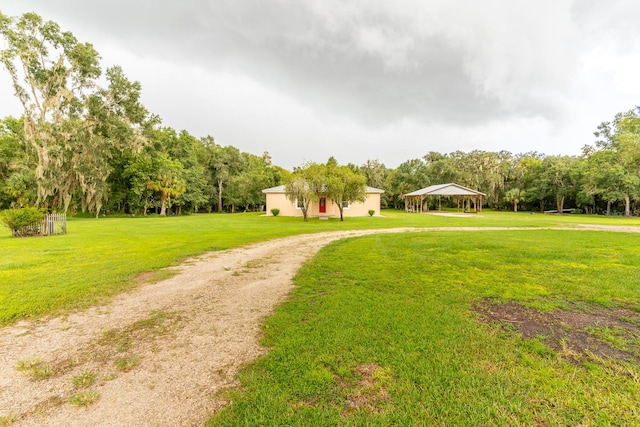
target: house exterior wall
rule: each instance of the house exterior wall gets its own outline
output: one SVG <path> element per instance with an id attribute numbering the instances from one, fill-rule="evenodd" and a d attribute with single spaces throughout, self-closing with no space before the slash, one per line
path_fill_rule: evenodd
<path id="1" fill-rule="evenodd" d="M 279 215 L 284 216 L 303 216 L 302 211 L 296 208 L 294 203 L 289 200 L 286 196 L 286 194 L 278 193 L 270 193 L 266 195 L 266 213 L 268 216 L 272 216 L 271 209 L 276 208 L 280 210 Z"/>
<path id="2" fill-rule="evenodd" d="M 295 203 L 291 201 L 282 193 L 266 193 L 266 216 L 272 216 L 271 209 L 276 208 L 280 209 L 279 215 L 284 216 L 298 216 L 302 218 L 303 214 L 301 209 L 296 208 Z M 365 202 L 357 202 L 351 203 L 349 207 L 343 210 L 344 217 L 367 216 L 370 209 L 375 211 L 375 216 L 380 215 L 380 194 L 376 193 L 368 193 Z M 321 215 L 325 216 L 340 218 L 339 206 L 331 200 L 327 198 L 326 207 L 326 212 Z M 312 202 L 308 210 L 308 217 L 320 217 L 319 206 L 318 202 Z"/>

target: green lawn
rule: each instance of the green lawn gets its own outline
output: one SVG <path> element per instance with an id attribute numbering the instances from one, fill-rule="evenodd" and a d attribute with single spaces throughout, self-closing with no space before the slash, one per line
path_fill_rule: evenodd
<path id="1" fill-rule="evenodd" d="M 437 232 L 367 236 L 343 240 L 326 247 L 299 272 L 291 299 L 265 322 L 263 343 L 271 352 L 240 372 L 241 387 L 228 392 L 233 403 L 209 421 L 210 425 L 364 426 L 411 425 L 483 426 L 488 425 L 640 425 L 640 273 L 640 235 L 584 231 L 523 230 L 519 231 Z M 516 322 L 483 323 L 476 308 L 489 303 L 523 307 L 544 318 L 560 308 L 572 313 L 607 313 L 623 307 L 631 311 L 624 319 L 629 330 L 576 328 L 625 351 L 631 358 L 605 357 L 592 352 L 575 350 L 571 338 L 552 344 L 544 333 L 524 339 Z M 555 330 L 570 337 L 570 326 L 554 325 Z"/>
<path id="2" fill-rule="evenodd" d="M 264 324 L 264 344 L 273 350 L 241 372 L 241 388 L 229 392 L 234 403 L 208 422 L 213 425 L 640 425 L 640 374 L 640 273 L 640 234 L 540 229 L 544 227 L 573 227 L 580 223 L 640 227 L 640 220 L 576 215 L 560 216 L 507 212 L 458 217 L 408 214 L 386 210 L 383 217 L 325 221 L 264 217 L 257 214 L 197 215 L 181 217 L 70 219 L 66 236 L 13 239 L 5 229 L 0 232 L 0 325 L 90 306 L 137 286 L 136 275 L 153 270 L 159 279 L 167 275 L 165 268 L 193 255 L 295 234 L 352 229 L 407 227 L 528 227 L 522 231 L 458 231 L 381 235 L 342 240 L 327 247 L 298 273 L 294 295 Z M 624 322 L 637 328 L 628 330 L 616 324 L 580 326 L 581 332 L 621 353 L 634 356 L 629 360 L 574 349 L 571 336 L 555 341 L 544 333 L 523 338 L 516 323 L 483 322 L 477 307 L 509 302 L 544 317 L 558 308 L 581 314 L 625 307 Z M 554 325 L 562 334 L 571 328 Z"/>
<path id="3" fill-rule="evenodd" d="M 343 222 L 337 220 L 321 221 L 312 218 L 307 224 L 298 218 L 264 217 L 257 214 L 213 215 L 196 215 L 180 217 L 72 219 L 68 222 L 68 235 L 40 238 L 12 238 L 8 230 L 0 228 L 0 325 L 11 323 L 19 319 L 59 313 L 69 309 L 82 308 L 104 301 L 111 296 L 136 286 L 135 276 L 143 272 L 154 271 L 179 262 L 184 258 L 208 251 L 225 249 L 259 241 L 296 234 L 349 229 L 404 227 L 479 226 L 514 226 L 541 227 L 592 222 L 616 225 L 640 225 L 640 219 L 609 218 L 581 216 L 557 216 L 523 213 L 497 213 L 486 211 L 481 215 L 474 215 L 462 218 L 411 214 L 395 211 L 384 211 L 384 217 L 350 218 Z"/>

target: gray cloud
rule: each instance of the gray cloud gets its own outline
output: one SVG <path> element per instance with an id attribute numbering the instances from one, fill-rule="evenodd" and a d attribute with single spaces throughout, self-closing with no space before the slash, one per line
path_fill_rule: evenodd
<path id="1" fill-rule="evenodd" d="M 391 2 L 383 0 L 217 0 L 147 1 L 16 0 L 10 4 L 12 11 L 33 10 L 76 34 L 81 40 L 95 43 L 98 50 L 129 62 L 123 64 L 125 72 L 142 83 L 145 102 L 171 126 L 224 137 L 223 142 L 255 153 L 271 150 L 275 161 L 289 167 L 302 160 L 324 160 L 334 154 L 342 161 L 360 162 L 371 156 L 393 164 L 431 151 L 482 149 L 534 150 L 558 154 L 576 154 L 583 145 L 592 142 L 591 134 L 597 123 L 631 107 L 640 85 L 626 89 L 635 68 L 633 52 L 640 50 L 640 33 L 635 19 L 640 13 L 640 5 L 632 0 L 542 0 L 537 2 L 440 0 Z M 611 61 L 610 65 L 597 65 L 600 58 Z"/>
<path id="2" fill-rule="evenodd" d="M 37 10 L 49 9 L 93 31 L 97 30 L 141 56 L 147 55 L 194 64 L 207 69 L 224 69 L 249 76 L 292 94 L 302 103 L 322 112 L 344 115 L 371 125 L 407 119 L 428 123 L 441 121 L 460 124 L 474 124 L 491 119 L 502 119 L 514 116 L 555 118 L 560 109 L 553 95 L 558 85 L 565 83 L 569 73 L 566 57 L 571 55 L 571 48 L 557 31 L 566 21 L 529 24 L 537 16 L 545 18 L 547 6 L 517 6 L 523 13 L 514 13 L 508 2 L 493 2 L 502 8 L 497 13 L 489 7 L 484 13 L 461 3 L 451 6 L 438 2 L 407 2 L 402 8 L 383 2 L 367 2 L 351 7 L 336 1 L 272 1 L 240 0 L 211 2 L 194 0 L 175 2 L 130 1 L 84 2 L 69 0 L 45 1 L 32 1 Z M 548 59 L 554 60 L 553 70 L 549 70 Z M 553 41 L 546 35 L 553 31 Z"/>

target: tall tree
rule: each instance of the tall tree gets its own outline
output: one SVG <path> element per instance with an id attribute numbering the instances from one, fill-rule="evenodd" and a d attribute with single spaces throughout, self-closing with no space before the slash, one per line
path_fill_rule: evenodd
<path id="1" fill-rule="evenodd" d="M 0 59 L 11 77 L 15 93 L 23 107 L 24 139 L 36 152 L 38 163 L 35 169 L 38 203 L 67 210 L 75 194 L 79 196 L 83 210 L 93 211 L 98 215 L 103 203 L 108 199 L 109 187 L 108 178 L 113 170 L 112 159 L 130 148 L 138 151 L 144 140 L 142 131 L 156 121 L 139 102 L 141 84 L 127 80 L 120 67 L 109 68 L 106 73 L 107 88 L 100 88 L 96 82 L 101 73 L 98 54 L 90 43 L 81 43 L 69 32 L 63 32 L 55 22 L 45 20 L 33 13 L 27 13 L 18 18 L 10 18 L 0 14 L 0 32 L 6 41 L 7 48 L 0 52 Z"/>
<path id="2" fill-rule="evenodd" d="M 391 199 L 394 205 L 394 208 L 398 208 L 402 197 L 405 194 L 428 186 L 430 182 L 427 165 L 422 159 L 417 158 L 405 161 L 399 165 L 391 176 L 391 181 L 388 187 Z"/>
<path id="3" fill-rule="evenodd" d="M 517 168 L 521 176 L 519 182 L 518 188 L 525 190 L 525 200 L 530 203 L 537 203 L 539 207 L 540 212 L 544 211 L 548 199 L 551 195 L 551 189 L 549 181 L 546 176 L 543 164 L 544 156 L 538 153 L 533 152 L 519 155 L 517 159 Z"/>
<path id="4" fill-rule="evenodd" d="M 243 171 L 244 165 L 240 151 L 236 147 L 230 146 L 223 146 L 215 145 L 211 147 L 212 152 L 209 165 L 210 171 L 215 181 L 217 192 L 217 212 L 223 212 L 223 194 L 226 186 L 238 175 Z"/>
<path id="5" fill-rule="evenodd" d="M 43 203 L 48 197 L 57 196 L 60 204 L 68 205 L 72 194 L 67 173 L 72 167 L 68 158 L 73 151 L 72 141 L 78 139 L 76 119 L 81 118 L 85 99 L 85 92 L 94 88 L 96 80 L 101 74 L 98 54 L 91 44 L 81 43 L 69 32 L 62 32 L 57 24 L 51 21 L 45 21 L 35 13 L 27 13 L 18 18 L 10 18 L 0 13 L 0 34 L 4 37 L 7 47 L 0 52 L 0 59 L 10 75 L 15 93 L 23 108 L 24 138 L 35 150 L 38 160 L 36 171 L 38 203 Z"/>
<path id="6" fill-rule="evenodd" d="M 244 170 L 232 180 L 226 191 L 225 202 L 232 205 L 232 213 L 237 208 L 242 207 L 246 210 L 258 208 L 262 209 L 265 203 L 265 196 L 262 192 L 263 189 L 279 185 L 281 181 L 281 168 L 272 165 L 269 153 L 265 152 L 262 156 L 258 156 L 248 153 L 242 153 L 244 166 Z"/>
<path id="7" fill-rule="evenodd" d="M 388 175 L 389 171 L 385 165 L 376 159 L 377 160 L 367 160 L 360 168 L 361 173 L 363 173 L 366 179 L 367 185 L 375 188 L 386 189 Z M 389 203 L 387 191 L 381 195 L 381 205 L 386 207 Z"/>
<path id="8" fill-rule="evenodd" d="M 545 173 L 545 177 L 548 182 L 550 188 L 555 197 L 557 212 L 561 214 L 568 198 L 575 198 L 578 189 L 580 166 L 580 159 L 570 156 L 549 156 L 544 159 L 542 163 Z"/>
<path id="9" fill-rule="evenodd" d="M 605 122 L 598 126 L 598 130 L 593 134 L 597 137 L 596 146 L 602 148 L 603 154 L 594 153 L 590 157 L 597 155 L 593 161 L 598 162 L 601 156 L 611 157 L 616 163 L 605 170 L 595 171 L 600 177 L 600 183 L 606 187 L 613 186 L 613 189 L 621 194 L 625 204 L 625 216 L 631 216 L 631 201 L 639 197 L 638 181 L 640 177 L 640 107 L 626 112 L 617 114 L 613 122 Z M 614 197 L 614 193 L 607 189 L 608 197 Z M 603 176 L 603 172 L 608 172 Z M 594 178 L 593 173 L 590 178 Z M 593 179 L 590 184 L 594 184 Z"/>
<path id="10" fill-rule="evenodd" d="M 458 173 L 456 170 L 452 158 L 448 155 L 432 151 L 423 156 L 423 157 L 428 169 L 428 175 L 431 183 L 436 184 L 444 184 L 458 181 Z"/>

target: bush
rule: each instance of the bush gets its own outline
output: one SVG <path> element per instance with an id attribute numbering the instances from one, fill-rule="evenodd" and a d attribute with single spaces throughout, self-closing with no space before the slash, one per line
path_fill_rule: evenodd
<path id="1" fill-rule="evenodd" d="M 368 213 L 371 218 L 375 213 L 375 210 L 371 209 L 367 211 L 369 212 Z"/>
<path id="2" fill-rule="evenodd" d="M 39 234 L 37 226 L 41 224 L 45 216 L 44 212 L 37 208 L 31 207 L 26 208 L 16 209 L 11 209 L 3 211 L 0 216 L 0 221 L 11 230 L 14 236 L 25 236 Z"/>
<path id="3" fill-rule="evenodd" d="M 280 211 L 278 208 L 274 208 L 270 210 L 272 211 L 271 212 L 274 217 L 277 217 Z"/>

